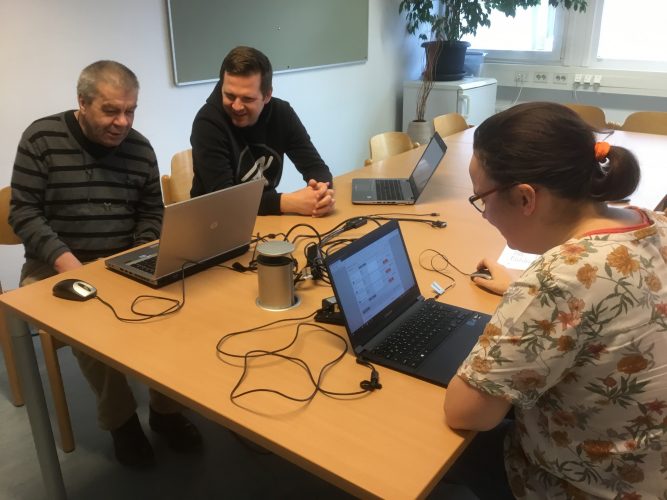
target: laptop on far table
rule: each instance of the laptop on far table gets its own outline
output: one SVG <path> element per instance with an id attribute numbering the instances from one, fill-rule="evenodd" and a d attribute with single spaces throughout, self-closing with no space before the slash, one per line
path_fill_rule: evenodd
<path id="1" fill-rule="evenodd" d="M 152 287 L 158 288 L 178 280 L 184 275 L 190 275 L 246 252 L 249 247 L 263 189 L 263 181 L 259 179 L 237 185 L 201 196 L 165 206 L 160 242 L 109 258 L 104 262 L 107 268 Z"/>
<path id="2" fill-rule="evenodd" d="M 485 314 L 424 298 L 420 293 L 398 223 L 391 221 L 325 258 L 325 262 L 340 310 L 343 314 L 348 335 L 356 356 L 442 386 L 446 386 L 481 335 L 491 317 Z"/>
<path id="3" fill-rule="evenodd" d="M 408 179 L 383 179 L 357 178 L 352 180 L 352 202 L 356 204 L 415 204 L 426 186 L 429 180 L 444 157 L 447 147 L 440 135 L 436 132 L 431 139 Z"/>

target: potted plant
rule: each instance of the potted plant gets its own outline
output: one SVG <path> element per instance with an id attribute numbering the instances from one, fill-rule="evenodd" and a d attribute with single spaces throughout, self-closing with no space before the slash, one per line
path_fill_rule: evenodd
<path id="1" fill-rule="evenodd" d="M 494 10 L 502 11 L 506 16 L 514 17 L 518 8 L 526 8 L 539 5 L 542 0 L 435 0 L 401 0 L 398 11 L 405 14 L 407 22 L 406 29 L 411 34 L 416 34 L 424 26 L 430 31 L 430 38 L 423 32 L 419 33 L 419 39 L 423 40 L 422 46 L 425 48 L 426 62 L 422 78 L 423 84 L 417 99 L 417 121 L 424 121 L 426 102 L 434 81 L 461 79 L 465 74 L 463 67 L 467 48 L 470 44 L 461 40 L 464 35 L 475 35 L 480 26 L 490 27 L 489 15 Z M 548 0 L 550 5 L 557 7 L 561 5 L 568 9 L 585 12 L 588 0 Z"/>

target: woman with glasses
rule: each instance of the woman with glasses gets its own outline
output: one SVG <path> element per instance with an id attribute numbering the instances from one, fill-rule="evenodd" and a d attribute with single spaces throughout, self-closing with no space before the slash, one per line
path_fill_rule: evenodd
<path id="1" fill-rule="evenodd" d="M 447 389 L 445 408 L 447 423 L 454 428 L 493 432 L 481 433 L 445 478 L 449 481 L 463 480 L 482 498 L 667 498 L 667 216 L 638 208 L 613 208 L 605 202 L 626 198 L 637 188 L 640 172 L 636 159 L 627 149 L 596 141 L 595 132 L 570 109 L 554 103 L 524 103 L 493 116 L 476 128 L 470 170 L 474 193 L 469 202 L 503 234 L 511 248 L 541 256 L 513 283 L 498 265 L 485 259 L 481 263 L 491 270 L 492 280 L 480 280 L 481 285 L 505 295 L 485 331 Z M 494 483 L 491 462 L 496 456 L 505 461 L 494 469 L 500 481 Z M 503 418 L 513 407 L 516 419 L 510 423 Z"/>

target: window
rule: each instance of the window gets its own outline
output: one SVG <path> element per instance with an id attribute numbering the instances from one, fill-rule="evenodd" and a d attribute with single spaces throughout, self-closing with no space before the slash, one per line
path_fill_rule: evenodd
<path id="1" fill-rule="evenodd" d="M 476 36 L 466 38 L 474 49 L 482 50 L 487 53 L 486 61 L 494 62 L 518 62 L 626 70 L 667 71 L 667 30 L 664 26 L 664 20 L 667 16 L 667 2 L 663 0 L 637 0 L 630 5 L 627 0 L 589 0 L 585 13 L 548 6 L 548 0 L 544 0 L 540 6 L 517 10 L 516 18 L 507 18 L 501 12 L 493 11 L 490 17 L 491 28 L 479 28 Z"/>
<path id="2" fill-rule="evenodd" d="M 617 61 L 660 61 L 667 62 L 667 53 L 664 48 L 667 44 L 667 32 L 664 25 L 664 20 L 667 13 L 667 3 L 663 0 L 638 0 L 629 5 L 627 1 L 617 0 L 605 0 L 602 11 L 599 41 L 597 48 L 597 61 L 603 63 Z"/>
<path id="3" fill-rule="evenodd" d="M 514 18 L 505 16 L 502 12 L 496 10 L 491 12 L 490 18 L 491 26 L 479 28 L 475 37 L 469 37 L 465 38 L 475 50 L 482 50 L 487 53 L 487 59 L 505 59 L 541 62 L 552 62 L 559 61 L 561 57 L 561 47 L 563 24 L 563 10 L 550 7 L 546 1 L 541 5 L 525 9 L 518 8 Z"/>

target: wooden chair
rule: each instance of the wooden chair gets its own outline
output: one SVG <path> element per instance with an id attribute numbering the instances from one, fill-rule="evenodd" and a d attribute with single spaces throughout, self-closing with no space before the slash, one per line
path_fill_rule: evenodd
<path id="1" fill-rule="evenodd" d="M 392 131 L 379 134 L 372 137 L 369 142 L 370 150 L 370 158 L 365 161 L 365 165 L 369 165 L 374 162 L 382 160 L 390 156 L 396 155 L 414 148 L 418 147 L 419 143 L 413 142 L 408 133 Z"/>
<path id="2" fill-rule="evenodd" d="M 581 104 L 569 103 L 564 105 L 573 110 L 587 123 L 591 126 L 597 129 L 604 129 L 609 128 L 606 119 L 604 111 L 600 108 L 596 106 L 587 105 Z"/>
<path id="3" fill-rule="evenodd" d="M 656 211 L 667 212 L 667 195 L 665 195 L 662 200 L 658 203 L 654 210 Z"/>
<path id="4" fill-rule="evenodd" d="M 3 351 L 8 379 L 13 402 L 14 406 L 22 406 L 24 403 L 18 378 L 18 374 L 12 351 L 11 339 L 7 330 L 4 317 L 4 310 L 0 307 L 0 342 Z M 8 222 L 9 204 L 11 193 L 11 188 L 5 187 L 0 192 L 0 244 L 5 245 L 21 244 L 21 240 L 16 236 Z M 0 293 L 2 293 L 1 283 L 0 285 Z"/>
<path id="5" fill-rule="evenodd" d="M 60 367 L 56 350 L 65 345 L 47 333 L 40 330 L 39 334 L 43 351 L 55 409 L 57 422 L 59 430 L 61 447 L 64 452 L 70 452 L 74 450 L 75 446 L 71 423 Z M 10 337 L 6 327 L 3 309 L 0 308 L 0 342 L 4 355 L 6 368 L 14 405 L 19 406 L 24 404 L 23 398 L 17 371 Z M 7 186 L 0 190 L 0 245 L 14 245 L 22 243 L 9 224 L 8 219 L 11 194 L 11 188 Z M 0 284 L 0 294 L 2 289 Z"/>
<path id="6" fill-rule="evenodd" d="M 171 164 L 171 175 L 163 175 L 161 178 L 161 183 L 163 195 L 163 201 L 166 206 L 173 203 L 190 199 L 190 192 L 194 175 L 193 171 L 192 150 L 188 149 L 177 153 L 172 157 Z"/>
<path id="7" fill-rule="evenodd" d="M 433 120 L 434 129 L 443 137 L 449 136 L 467 129 L 471 127 L 466 121 L 464 117 L 458 113 L 454 112 L 436 116 Z"/>
<path id="8" fill-rule="evenodd" d="M 648 133 L 654 134 L 667 135 L 667 112 L 640 111 L 629 115 L 621 127 L 621 130 L 626 131 Z"/>

